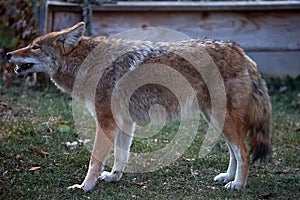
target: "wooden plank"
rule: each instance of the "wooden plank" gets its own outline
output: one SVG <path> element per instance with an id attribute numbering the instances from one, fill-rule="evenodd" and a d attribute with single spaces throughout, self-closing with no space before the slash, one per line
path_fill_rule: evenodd
<path id="1" fill-rule="evenodd" d="M 52 11 L 48 9 L 47 15 L 46 30 L 47 33 L 52 31 L 54 30 L 53 26 L 53 22 L 55 19 L 54 20 L 54 15 L 55 11 Z"/>
<path id="2" fill-rule="evenodd" d="M 39 11 L 40 9 L 39 14 L 39 30 L 42 35 L 46 34 L 46 30 L 47 24 L 46 25 L 47 19 L 47 14 L 45 13 L 49 12 L 47 10 L 47 5 L 46 0 L 40 0 Z"/>
<path id="3" fill-rule="evenodd" d="M 95 6 L 94 9 L 96 11 L 226 11 L 259 10 L 275 10 L 296 9 L 300 9 L 300 1 L 278 1 L 272 2 L 268 1 L 256 2 L 258 1 L 253 2 L 249 1 L 245 2 L 194 2 L 175 2 L 145 2 L 141 1 L 133 2 L 125 2 L 119 1 L 114 4 L 103 4 L 99 6 Z"/>
<path id="4" fill-rule="evenodd" d="M 209 37 L 217 39 L 235 41 L 247 50 L 252 51 L 267 51 L 300 50 L 300 12 L 294 11 L 280 11 L 276 12 L 187 12 L 162 12 L 154 14 L 150 12 L 94 12 L 94 16 L 93 33 L 110 36 L 134 28 L 158 27 L 168 28 L 186 34 L 192 38 L 198 38 Z"/>
<path id="5" fill-rule="evenodd" d="M 284 51 L 280 52 L 281 51 L 277 52 L 247 52 L 247 55 L 253 59 L 258 65 L 258 67 L 262 73 L 271 76 L 284 76 L 288 75 L 292 77 L 296 77 L 300 75 L 300 51 L 288 52 Z"/>
<path id="6" fill-rule="evenodd" d="M 53 15 L 52 30 L 50 31 L 55 31 L 70 27 L 71 26 L 72 26 L 78 22 L 82 20 L 82 12 L 62 12 L 58 11 L 60 12 L 54 12 Z"/>
<path id="7" fill-rule="evenodd" d="M 73 11 L 78 12 L 76 11 L 80 11 L 82 10 L 80 4 L 76 3 L 72 3 L 57 1 L 47 1 L 47 6 L 50 11 L 66 11 L 68 12 L 72 10 Z"/>
<path id="8" fill-rule="evenodd" d="M 124 2 L 120 1 L 112 3 L 102 4 L 98 6 L 94 6 L 92 10 L 99 11 L 161 11 L 226 11 L 259 10 L 287 10 L 287 9 L 291 10 L 300 9 L 300 1 L 254 1 L 238 2 L 234 1 L 230 2 L 197 2 L 175 1 L 171 1 L 154 2 L 156 1 L 148 2 L 150 1 L 145 2 L 141 1 L 135 2 Z M 49 1 L 48 4 L 50 9 L 56 9 L 62 11 L 67 11 L 71 8 L 77 10 L 81 8 L 77 5 L 79 4 L 54 1 Z"/>

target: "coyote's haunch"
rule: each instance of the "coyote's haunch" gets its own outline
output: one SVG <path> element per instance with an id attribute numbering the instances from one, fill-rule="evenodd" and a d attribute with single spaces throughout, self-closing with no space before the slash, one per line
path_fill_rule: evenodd
<path id="1" fill-rule="evenodd" d="M 250 154 L 244 138 L 249 137 L 253 161 L 266 159 L 271 149 L 271 106 L 266 85 L 256 65 L 244 52 L 239 46 L 231 42 L 217 41 L 209 39 L 199 40 L 186 40 L 174 42 L 160 42 L 140 41 L 102 37 L 84 37 L 85 24 L 81 22 L 72 27 L 56 32 L 49 33 L 36 39 L 28 46 L 7 54 L 8 59 L 16 65 L 15 72 L 21 74 L 32 72 L 45 72 L 49 74 L 53 82 L 63 91 L 72 95 L 73 99 L 79 99 L 88 109 L 96 122 L 96 136 L 87 174 L 82 184 L 77 184 L 68 188 L 72 190 L 77 189 L 88 191 L 94 187 L 99 177 L 107 182 L 119 181 L 129 160 L 129 151 L 136 123 L 149 123 L 149 110 L 153 105 L 160 104 L 165 108 L 167 118 L 172 119 L 181 114 L 181 106 L 177 98 L 170 89 L 155 83 L 144 84 L 131 94 L 129 105 L 120 108 L 129 109 L 130 115 L 125 116 L 112 109 L 113 104 L 122 103 L 123 99 L 119 99 L 119 102 L 112 102 L 112 95 L 116 86 L 125 74 L 137 71 L 143 66 L 151 64 L 153 70 L 161 70 L 162 65 L 182 75 L 192 87 L 195 94 L 198 107 L 207 119 L 225 136 L 230 154 L 230 159 L 227 171 L 216 176 L 213 180 L 226 184 L 225 188 L 236 189 L 244 188 L 247 180 L 250 162 Z M 218 71 L 224 84 L 225 108 L 224 123 L 223 127 L 218 127 L 218 116 L 212 113 L 212 99 L 210 93 L 218 90 L 210 90 L 207 85 L 207 76 L 200 71 L 209 72 L 211 66 L 200 62 L 207 55 Z M 114 156 L 115 162 L 111 172 L 103 171 L 105 160 L 115 142 Z M 191 62 L 179 55 L 184 54 L 199 57 L 201 70 L 196 69 Z M 80 76 L 83 90 L 78 93 L 73 93 L 75 81 Z M 94 91 L 88 92 L 91 88 L 88 82 L 91 77 L 97 77 L 97 84 Z M 97 53 L 108 56 L 102 60 L 97 60 Z M 115 60 L 107 66 L 106 58 L 112 58 Z M 82 66 L 87 67 L 86 73 L 79 73 Z M 164 75 L 160 79 L 171 78 L 164 72 L 160 73 Z M 90 61 L 90 66 L 82 65 L 86 59 Z M 213 82 L 215 78 L 213 72 L 209 81 Z M 127 129 L 120 128 L 119 123 Z M 178 88 L 184 92 L 184 88 Z M 157 68 L 155 64 L 160 64 Z"/>

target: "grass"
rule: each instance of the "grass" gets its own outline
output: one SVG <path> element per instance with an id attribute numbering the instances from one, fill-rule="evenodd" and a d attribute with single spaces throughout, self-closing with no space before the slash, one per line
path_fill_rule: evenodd
<path id="1" fill-rule="evenodd" d="M 300 126 L 300 79 L 288 79 L 268 79 L 273 109 L 273 149 L 271 161 L 264 166 L 255 165 L 251 167 L 247 186 L 245 190 L 237 191 L 228 191 L 221 185 L 213 182 L 213 177 L 219 173 L 226 170 L 229 157 L 226 145 L 222 142 L 218 143 L 210 154 L 202 158 L 198 158 L 199 148 L 204 135 L 198 134 L 190 147 L 181 158 L 171 165 L 150 173 L 125 173 L 120 182 L 116 183 L 106 183 L 99 181 L 94 190 L 87 193 L 73 193 L 66 190 L 68 186 L 82 181 L 87 170 L 90 154 L 84 145 L 80 145 L 75 148 L 66 147 L 66 142 L 72 142 L 78 140 L 79 136 L 74 127 L 71 108 L 71 98 L 53 89 L 46 91 L 14 87 L 7 89 L 2 89 L 0 99 L 8 104 L 13 109 L 7 109 L 0 113 L 0 199 L 134 199 L 266 199 L 298 199 L 300 195 L 300 133 L 296 131 Z M 136 139 L 133 144 L 133 150 L 153 151 L 152 143 L 159 143 L 157 147 L 163 146 L 168 140 L 160 135 L 157 140 L 147 141 Z M 49 155 L 40 155 L 29 150 L 30 147 L 39 148 L 49 153 Z M 175 124 L 165 128 L 165 132 L 171 132 L 178 126 Z M 29 171 L 33 167 L 42 167 L 38 170 Z M 71 129 L 61 129 L 62 125 Z M 205 128 L 205 126 L 198 131 L 201 133 Z"/>

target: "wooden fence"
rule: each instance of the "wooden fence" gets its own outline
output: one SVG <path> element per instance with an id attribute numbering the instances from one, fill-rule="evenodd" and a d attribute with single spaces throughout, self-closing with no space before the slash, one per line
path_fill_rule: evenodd
<path id="1" fill-rule="evenodd" d="M 106 4 L 98 6 L 92 6 L 93 14 L 93 18 L 91 30 L 93 35 L 105 35 L 112 36 L 118 33 L 135 28 L 160 27 L 171 29 L 185 34 L 192 38 L 200 38 L 207 37 L 225 40 L 231 40 L 241 45 L 247 52 L 258 64 L 261 71 L 266 74 L 280 76 L 289 75 L 294 77 L 300 75 L 300 1 L 265 2 L 260 1 L 258 2 L 149 2 L 119 2 L 115 4 Z M 82 20 L 82 7 L 77 4 L 48 1 L 47 6 L 47 31 L 53 31 L 68 27 Z"/>

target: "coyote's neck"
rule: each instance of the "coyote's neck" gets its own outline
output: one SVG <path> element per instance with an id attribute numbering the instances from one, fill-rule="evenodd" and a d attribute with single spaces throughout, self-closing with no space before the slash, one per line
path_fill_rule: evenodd
<path id="1" fill-rule="evenodd" d="M 74 86 L 74 83 L 78 74 L 80 67 L 90 52 L 98 45 L 100 40 L 105 40 L 105 38 L 103 37 L 97 37 L 93 38 L 89 37 L 84 37 L 78 45 L 71 52 L 66 55 L 62 56 L 60 64 L 57 69 L 53 74 L 51 77 L 52 81 L 54 82 L 56 86 L 66 93 L 71 94 Z"/>

